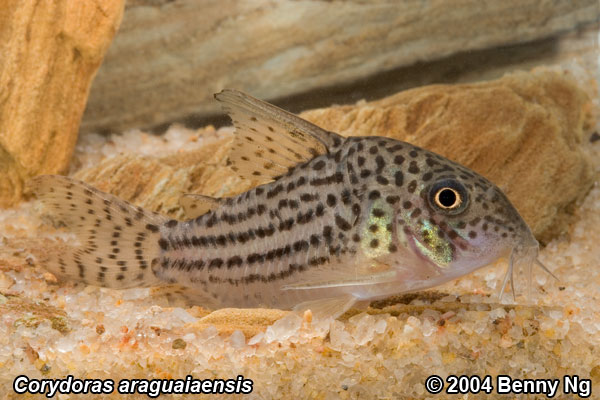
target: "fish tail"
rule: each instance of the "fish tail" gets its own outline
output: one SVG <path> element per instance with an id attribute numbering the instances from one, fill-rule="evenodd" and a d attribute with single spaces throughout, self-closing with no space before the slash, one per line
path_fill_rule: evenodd
<path id="1" fill-rule="evenodd" d="M 156 213 L 145 210 L 95 188 L 83 182 L 59 175 L 43 175 L 33 179 L 30 184 L 34 192 L 43 205 L 43 218 L 50 219 L 55 226 L 65 227 L 76 236 L 73 240 L 59 246 L 60 250 L 49 253 L 44 266 L 57 276 L 98 286 L 122 289 L 133 287 L 157 286 L 166 283 L 155 275 L 153 268 L 158 262 L 160 251 L 158 243 L 160 236 L 160 227 L 168 219 Z"/>

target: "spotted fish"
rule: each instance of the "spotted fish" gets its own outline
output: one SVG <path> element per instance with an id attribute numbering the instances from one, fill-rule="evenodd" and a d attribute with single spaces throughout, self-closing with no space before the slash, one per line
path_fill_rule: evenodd
<path id="1" fill-rule="evenodd" d="M 311 306 L 343 312 L 356 302 L 383 298 L 391 295 L 433 287 L 462 276 L 507 255 L 510 264 L 502 286 L 502 293 L 517 261 L 530 267 L 537 261 L 538 244 L 524 220 L 498 187 L 473 171 L 432 152 L 401 141 L 382 137 L 344 137 L 323 129 L 281 109 L 237 91 L 226 90 L 216 95 L 237 128 L 229 160 L 231 167 L 243 177 L 259 180 L 264 183 L 235 197 L 221 198 L 185 194 L 181 202 L 192 219 L 180 222 L 137 207 L 79 181 L 60 176 L 39 176 L 33 181 L 38 195 L 55 219 L 72 230 L 80 240 L 50 261 L 47 268 L 58 275 L 103 287 L 126 288 L 178 283 L 197 294 L 207 306 L 266 307 L 290 308 Z"/>

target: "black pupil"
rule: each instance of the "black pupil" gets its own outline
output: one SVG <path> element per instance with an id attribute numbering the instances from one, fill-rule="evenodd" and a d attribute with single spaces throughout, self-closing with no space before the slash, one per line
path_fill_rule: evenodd
<path id="1" fill-rule="evenodd" d="M 453 207 L 455 204 L 457 199 L 456 195 L 454 191 L 449 189 L 442 189 L 439 194 L 438 199 L 441 205 L 448 208 Z"/>

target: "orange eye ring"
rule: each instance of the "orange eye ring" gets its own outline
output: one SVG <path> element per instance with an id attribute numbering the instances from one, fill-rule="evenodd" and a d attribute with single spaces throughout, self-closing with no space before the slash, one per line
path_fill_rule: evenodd
<path id="1" fill-rule="evenodd" d="M 449 187 L 443 187 L 438 189 L 434 196 L 435 205 L 444 210 L 453 210 L 461 206 L 463 200 L 459 192 L 453 188 Z"/>

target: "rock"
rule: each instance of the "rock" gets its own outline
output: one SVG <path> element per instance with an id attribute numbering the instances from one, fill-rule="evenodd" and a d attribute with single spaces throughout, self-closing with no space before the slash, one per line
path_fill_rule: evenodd
<path id="1" fill-rule="evenodd" d="M 13 324 L 16 326 L 36 327 L 45 322 L 53 329 L 62 333 L 68 333 L 72 329 L 71 325 L 72 321 L 68 317 L 64 310 L 45 304 L 40 304 L 18 294 L 10 294 L 6 293 L 7 295 L 0 294 L 0 315 L 6 315 L 10 313 L 20 313 L 23 317 L 14 321 Z"/>
<path id="2" fill-rule="evenodd" d="M 569 75 L 545 69 L 537 69 L 533 73 L 519 72 L 494 81 L 461 85 L 435 85 L 409 90 L 375 102 L 316 110 L 305 112 L 301 116 L 324 128 L 346 135 L 364 136 L 369 135 L 387 136 L 406 141 L 443 155 L 472 169 L 494 182 L 505 192 L 528 223 L 539 240 L 546 241 L 564 231 L 575 203 L 583 198 L 593 183 L 594 172 L 584 148 L 594 126 L 591 100 Z"/>
<path id="3" fill-rule="evenodd" d="M 276 321 L 289 314 L 289 312 L 275 309 L 241 309 L 228 308 L 216 310 L 201 319 L 193 326 L 199 331 L 211 325 L 216 327 L 220 334 L 225 335 L 231 334 L 237 330 L 242 332 L 246 338 L 250 338 L 261 332 L 263 332 Z"/>
<path id="4" fill-rule="evenodd" d="M 146 208 L 177 218 L 185 217 L 179 201 L 183 193 L 195 193 L 220 197 L 247 190 L 254 186 L 253 182 L 241 179 L 225 166 L 232 135 L 221 134 L 219 139 L 190 151 L 184 151 L 173 154 L 164 154 L 160 156 L 141 156 L 133 154 L 124 154 L 107 158 L 91 167 L 82 169 L 73 176 L 90 183 L 104 191 L 110 192 L 124 199 Z M 213 128 L 207 128 L 199 131 L 199 136 L 215 133 Z"/>
<path id="5" fill-rule="evenodd" d="M 465 0 L 448 9 L 447 3 L 416 0 L 408 2 L 314 1 L 259 1 L 213 0 L 199 3 L 193 0 L 141 0 L 128 3 L 122 27 L 94 83 L 82 125 L 83 131 L 121 130 L 134 127 L 147 127 L 191 116 L 205 116 L 219 111 L 211 95 L 226 87 L 240 89 L 266 100 L 279 99 L 314 89 L 346 84 L 402 66 L 441 58 L 452 54 L 545 38 L 597 19 L 600 13 L 596 0 L 569 1 L 521 0 L 498 1 Z"/>
<path id="6" fill-rule="evenodd" d="M 0 206 L 5 207 L 16 203 L 22 195 L 24 181 L 37 174 L 66 172 L 77 137 L 79 125 L 92 79 L 119 25 L 122 15 L 124 0 L 113 0 L 100 2 L 74 2 L 61 0 L 50 2 L 5 2 L 0 13 L 0 41 L 1 45 L 0 70 L 0 167 Z"/>
<path id="7" fill-rule="evenodd" d="M 542 68 L 532 73 L 521 72 L 512 74 L 498 80 L 476 84 L 428 86 L 403 92 L 376 102 L 314 110 L 303 113 L 303 117 L 327 129 L 346 135 L 376 135 L 393 137 L 432 150 L 473 169 L 499 185 L 505 192 L 532 228 L 537 238 L 546 241 L 565 230 L 574 205 L 589 190 L 595 175 L 581 144 L 587 141 L 593 125 L 591 101 L 570 76 Z M 80 170 L 75 176 L 130 201 L 177 218 L 185 217 L 178 201 L 182 193 L 226 196 L 242 192 L 253 186 L 252 182 L 242 180 L 225 166 L 230 137 L 224 133 L 221 138 L 195 150 L 160 156 L 146 156 L 122 155 L 107 159 L 92 167 Z M 200 136 L 210 133 L 213 129 L 200 130 Z"/>

